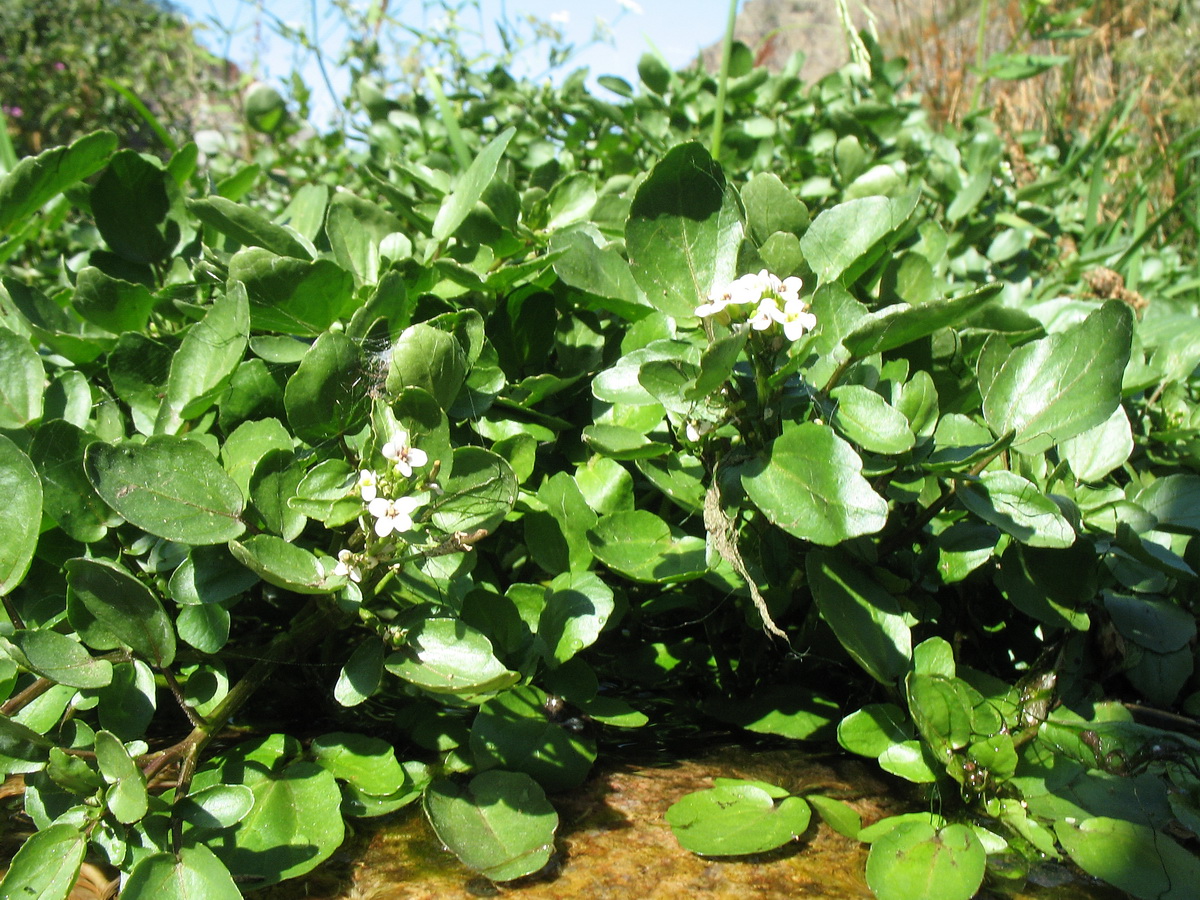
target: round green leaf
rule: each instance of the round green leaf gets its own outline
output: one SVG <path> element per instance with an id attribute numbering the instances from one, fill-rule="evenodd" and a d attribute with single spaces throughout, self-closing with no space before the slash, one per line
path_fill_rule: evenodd
<path id="1" fill-rule="evenodd" d="M 102 168 L 118 144 L 118 136 L 108 131 L 98 131 L 78 139 L 69 146 L 55 147 L 42 152 L 35 157 L 27 157 L 16 164 L 0 182 L 0 232 L 9 233 L 16 224 L 24 225 L 29 216 L 58 194 Z"/>
<path id="2" fill-rule="evenodd" d="M 0 516 L 0 596 L 6 595 L 21 582 L 28 570 L 38 541 L 42 516 L 43 488 L 33 464 L 27 455 L 7 437 L 0 435 L 0 494 L 6 501 L 5 515 Z"/>
<path id="3" fill-rule="evenodd" d="M 340 811 L 341 795 L 333 775 L 314 762 L 298 761 L 278 770 L 254 761 L 249 761 L 239 767 L 242 773 L 241 782 L 254 792 L 254 806 L 231 832 L 229 841 L 217 847 L 218 855 L 234 875 L 252 878 L 255 884 L 263 886 L 305 874 L 330 856 L 344 840 L 344 825 Z"/>
<path id="4" fill-rule="evenodd" d="M 465 786 L 446 780 L 435 780 L 425 792 L 424 809 L 439 839 L 457 855 L 464 864 L 494 881 L 508 881 L 538 871 L 550 858 L 559 818 L 539 785 L 527 775 L 515 772 L 489 771 L 476 776 Z"/>
<path id="5" fill-rule="evenodd" d="M 478 765 L 484 768 L 497 767 L 525 773 L 533 778 L 545 789 L 553 792 L 574 789 L 584 781 L 596 757 L 596 742 L 577 735 L 550 720 L 545 711 L 547 695 L 535 686 L 523 686 L 507 691 L 481 705 L 472 727 L 470 745 Z"/>
<path id="6" fill-rule="evenodd" d="M 709 856 L 744 855 L 772 850 L 798 837 L 808 828 L 811 818 L 811 807 L 800 797 L 788 797 L 777 804 L 772 795 L 755 784 L 730 782 L 722 786 L 686 795 L 668 809 L 665 818 L 682 847 L 694 853 Z"/>
<path id="7" fill-rule="evenodd" d="M 500 690 L 516 682 L 519 677 L 517 673 L 508 671 L 494 655 L 491 641 L 483 634 L 454 618 L 427 618 L 409 631 L 404 648 L 386 657 L 385 667 L 391 673 L 434 693 L 471 694 Z"/>
<path id="8" fill-rule="evenodd" d="M 334 696 L 338 703 L 346 707 L 356 706 L 371 696 L 378 688 L 383 674 L 384 644 L 375 636 L 363 641 L 353 652 L 341 671 L 334 689 Z"/>
<path id="9" fill-rule="evenodd" d="M 212 851 L 202 845 L 180 849 L 179 854 L 159 853 L 144 857 L 136 863 L 121 891 L 121 897 L 131 900 L 239 900 L 243 896 L 228 870 Z"/>
<path id="10" fill-rule="evenodd" d="M 405 387 L 419 387 L 432 395 L 442 409 L 449 409 L 466 379 L 469 367 L 467 356 L 461 344 L 454 335 L 433 326 L 422 323 L 405 328 L 391 348 L 385 385 L 389 394 L 396 395 Z"/>
<path id="11" fill-rule="evenodd" d="M 755 460 L 744 467 L 741 477 L 742 484 L 751 500 L 776 525 L 798 538 L 827 546 L 833 546 L 855 537 L 877 533 L 887 522 L 888 504 L 861 475 L 862 462 L 852 448 L 825 425 L 806 423 L 785 430 L 772 444 L 765 459 Z"/>
<path id="12" fill-rule="evenodd" d="M 871 844 L 866 871 L 868 884 L 879 900 L 970 900 L 981 885 L 986 865 L 986 853 L 972 830 L 964 825 L 949 825 L 939 830 L 925 823 L 913 822 L 897 827 Z"/>
<path id="13" fill-rule="evenodd" d="M 906 418 L 879 394 L 862 385 L 847 385 L 831 390 L 830 396 L 838 405 L 831 421 L 834 427 L 852 441 L 868 451 L 886 455 L 897 455 L 911 450 L 916 440 Z"/>
<path id="14" fill-rule="evenodd" d="M 174 659 L 176 650 L 175 631 L 160 601 L 144 584 L 116 563 L 100 559 L 76 558 L 67 561 L 65 565 L 69 589 L 83 605 L 110 633 L 136 653 L 147 658 L 160 667 L 169 666 Z"/>
<path id="15" fill-rule="evenodd" d="M 1055 502 L 1044 494 L 1031 482 L 1008 469 L 984 472 L 978 479 L 960 484 L 957 496 L 971 512 L 1028 546 L 1060 549 L 1071 546 L 1075 541 L 1075 533 Z"/>
<path id="16" fill-rule="evenodd" d="M 99 495 L 131 523 L 156 536 L 186 544 L 214 544 L 232 540 L 246 529 L 240 518 L 244 505 L 242 493 L 213 456 L 198 442 L 176 436 L 160 435 L 148 439 L 142 444 L 123 442 L 114 445 L 96 442 L 88 447 L 84 459 L 85 472 Z"/>
<path id="17" fill-rule="evenodd" d="M 234 255 L 229 266 L 229 282 L 243 282 L 249 295 L 251 323 L 255 332 L 271 331 L 292 335 L 314 336 L 323 333 L 341 314 L 353 295 L 354 282 L 352 274 L 330 259 L 308 260 L 306 252 L 271 251 L 256 247 L 247 247 Z"/>
<path id="18" fill-rule="evenodd" d="M 394 793 L 404 785 L 407 777 L 396 758 L 393 746 L 382 739 L 361 734 L 345 732 L 335 732 L 322 735 L 313 741 L 310 748 L 318 764 L 333 774 L 335 778 L 348 782 L 367 795 L 382 796 Z"/>
<path id="19" fill-rule="evenodd" d="M 843 719 L 837 729 L 838 742 L 849 752 L 876 758 L 890 747 L 911 738 L 913 734 L 904 711 L 894 704 L 869 704 L 860 708 Z"/>
<path id="20" fill-rule="evenodd" d="M 882 197 L 865 197 L 837 205 L 820 213 L 812 222 L 801 239 L 801 246 L 806 260 L 823 282 L 834 281 L 863 257 L 885 236 L 903 224 L 912 210 L 912 204 L 902 200 L 892 200 Z"/>
<path id="21" fill-rule="evenodd" d="M 438 528 L 447 533 L 470 532 L 480 529 L 490 532 L 496 528 L 511 511 L 515 503 L 518 489 L 516 477 L 507 461 L 493 452 L 476 447 L 464 446 L 454 450 L 450 477 L 442 483 L 443 494 L 431 503 L 431 521 Z"/>
<path id="22" fill-rule="evenodd" d="M 1200 880 L 1200 860 L 1169 836 L 1144 825 L 1120 819 L 1099 817 L 1080 820 L 1062 819 L 1055 823 L 1055 833 L 1073 861 L 1092 876 L 1100 878 L 1142 900 L 1186 900 L 1194 895 Z"/>
<path id="23" fill-rule="evenodd" d="M 594 555 L 611 569 L 634 580 L 653 583 L 668 583 L 692 580 L 700 577 L 708 571 L 705 542 L 702 538 L 674 533 L 665 521 L 647 510 L 632 510 L 614 513 L 600 518 L 596 526 L 587 533 Z"/>
<path id="24" fill-rule="evenodd" d="M 538 622 L 537 633 L 549 651 L 551 661 L 561 664 L 596 641 L 614 609 L 613 591 L 591 572 L 565 572 L 554 579 L 548 587 L 544 607 Z"/>

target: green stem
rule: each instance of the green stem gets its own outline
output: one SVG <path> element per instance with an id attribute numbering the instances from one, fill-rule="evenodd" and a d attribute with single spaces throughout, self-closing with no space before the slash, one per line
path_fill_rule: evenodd
<path id="1" fill-rule="evenodd" d="M 984 75 L 985 67 L 985 46 L 990 0 L 981 0 L 980 6 L 976 40 L 976 83 L 973 90 L 970 108 L 971 112 L 977 109 L 984 89 L 986 79 Z"/>
<path id="2" fill-rule="evenodd" d="M 721 61 L 718 79 L 718 89 L 712 137 L 711 154 L 714 159 L 719 159 L 720 150 L 723 138 L 723 129 L 728 77 L 732 48 L 733 36 L 737 12 L 737 0 L 730 0 L 726 29 L 723 41 Z"/>

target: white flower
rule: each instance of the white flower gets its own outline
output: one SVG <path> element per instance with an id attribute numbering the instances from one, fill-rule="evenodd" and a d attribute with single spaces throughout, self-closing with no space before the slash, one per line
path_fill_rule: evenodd
<path id="1" fill-rule="evenodd" d="M 787 300 L 779 320 L 783 326 L 784 334 L 789 341 L 797 341 L 808 331 L 816 327 L 816 316 L 809 311 L 809 305 L 798 297 Z"/>
<path id="2" fill-rule="evenodd" d="M 618 5 L 624 9 L 637 15 L 644 15 L 644 8 L 635 0 L 617 0 Z"/>
<path id="3" fill-rule="evenodd" d="M 412 497 L 402 497 L 393 500 L 381 497 L 377 497 L 368 504 L 368 512 L 376 519 L 374 529 L 378 537 L 387 537 L 390 533 L 407 531 L 413 528 L 412 514 L 420 505 L 420 501 Z"/>
<path id="4" fill-rule="evenodd" d="M 799 300 L 799 292 L 802 287 L 803 283 L 799 277 L 792 276 L 782 280 L 776 288 L 776 292 L 779 298 L 786 304 Z"/>
<path id="5" fill-rule="evenodd" d="M 405 477 L 411 477 L 414 469 L 425 465 L 428 461 L 428 455 L 422 450 L 409 446 L 409 439 L 406 432 L 401 431 L 394 440 L 385 443 L 381 451 L 384 457 L 394 462 L 395 468 Z"/>
<path id="6" fill-rule="evenodd" d="M 338 554 L 338 561 L 333 570 L 333 575 L 347 577 L 354 583 L 360 583 L 362 579 L 362 570 L 354 561 L 353 554 L 347 549 L 341 549 Z"/>
<path id="7" fill-rule="evenodd" d="M 570 22 L 570 12 L 566 10 L 561 10 L 561 11 L 550 13 L 548 19 L 550 23 L 562 26 L 567 26 Z"/>
<path id="8" fill-rule="evenodd" d="M 755 330 L 762 331 L 766 330 L 773 324 L 781 319 L 782 314 L 774 297 L 763 297 L 756 309 L 754 316 L 750 320 L 750 324 Z"/>
<path id="9" fill-rule="evenodd" d="M 357 487 L 360 492 L 363 501 L 368 503 L 375 499 L 377 495 L 377 476 L 374 471 L 365 469 L 360 471 L 359 477 L 357 483 Z"/>

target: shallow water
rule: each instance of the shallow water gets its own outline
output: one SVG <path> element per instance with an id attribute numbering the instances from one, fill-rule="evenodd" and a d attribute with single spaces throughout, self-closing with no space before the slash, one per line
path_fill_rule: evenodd
<path id="1" fill-rule="evenodd" d="M 806 897 L 872 899 L 863 875 L 868 847 L 834 832 L 817 818 L 800 840 L 769 853 L 733 859 L 705 859 L 680 849 L 662 814 L 685 793 L 710 787 L 713 776 L 754 778 L 772 782 L 793 792 L 817 792 L 845 800 L 859 812 L 865 824 L 905 809 L 901 802 L 888 797 L 888 787 L 861 761 L 831 757 L 816 758 L 788 750 L 720 748 L 700 759 L 655 766 L 627 765 L 601 767 L 581 790 L 552 798 L 561 815 L 555 857 L 544 873 L 504 884 L 494 884 L 464 868 L 439 842 L 417 808 L 381 819 L 363 821 L 358 833 L 330 861 L 306 877 L 257 894 L 265 900 L 288 900 L 301 897 L 334 900 L 468 900 L 480 897 L 508 896 L 520 900 L 628 900 L 676 900 L 683 897 L 728 898 L 777 898 Z M 1063 866 L 1037 869 L 1033 878 L 1054 887 L 1026 884 L 1023 888 L 989 889 L 979 897 L 1010 897 L 1014 900 L 1115 900 L 1126 895 L 1082 880 Z"/>

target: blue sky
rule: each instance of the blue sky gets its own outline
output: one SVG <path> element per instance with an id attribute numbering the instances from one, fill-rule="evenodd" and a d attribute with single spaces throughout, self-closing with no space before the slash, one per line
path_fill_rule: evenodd
<path id="1" fill-rule="evenodd" d="M 493 22 L 505 11 L 510 22 L 531 15 L 556 24 L 570 42 L 581 48 L 590 43 L 599 18 L 608 26 L 613 42 L 587 46 L 573 59 L 566 72 L 585 64 L 594 76 L 611 73 L 635 82 L 637 59 L 653 45 L 673 67 L 685 67 L 702 47 L 721 39 L 728 10 L 728 0 L 546 0 L 450 0 L 446 3 L 417 0 L 390 0 L 388 13 L 417 28 L 429 28 L 443 15 L 446 4 L 465 8 L 459 22 L 466 28 L 483 33 L 484 49 L 500 49 Z M 302 26 L 311 35 L 315 10 L 320 45 L 336 54 L 345 33 L 338 13 L 327 0 L 293 0 L 289 3 L 247 0 L 175 0 L 193 20 L 205 25 L 203 36 L 207 44 L 248 70 L 253 60 L 260 60 L 256 76 L 271 82 L 288 77 L 297 66 L 314 92 L 315 119 L 328 118 L 332 105 L 312 54 L 299 54 L 275 33 L 274 19 Z M 537 76 L 544 71 L 545 53 L 530 57 L 522 74 Z M 347 91 L 345 78 L 331 72 L 336 92 Z M 349 0 L 365 7 L 371 0 Z"/>

